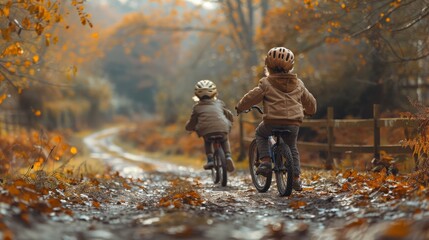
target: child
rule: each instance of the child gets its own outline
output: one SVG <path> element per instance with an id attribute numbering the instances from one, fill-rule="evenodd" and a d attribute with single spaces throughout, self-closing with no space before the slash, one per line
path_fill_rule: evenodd
<path id="1" fill-rule="evenodd" d="M 292 153 L 294 170 L 294 180 L 293 187 L 295 191 L 302 191 L 302 184 L 300 178 L 300 161 L 298 149 L 296 144 L 299 128 L 305 114 L 311 115 L 316 112 L 316 101 L 312 94 L 306 89 L 302 81 L 298 78 L 296 74 L 291 73 L 294 65 L 294 55 L 290 50 L 283 47 L 277 47 L 271 49 L 268 53 L 265 60 L 265 77 L 259 81 L 259 85 L 247 93 L 239 102 L 236 107 L 237 112 L 239 113 L 262 101 L 264 109 L 263 120 L 256 129 L 256 141 L 261 163 L 258 167 L 257 174 L 266 176 L 271 173 L 271 159 L 269 153 L 268 137 L 272 134 L 272 128 L 278 128 L 290 130 L 291 132 L 284 140 L 289 146 Z"/>
<path id="2" fill-rule="evenodd" d="M 199 100 L 193 107 L 192 113 L 190 118 L 186 124 L 186 130 L 191 131 L 196 131 L 199 137 L 203 136 L 207 158 L 207 162 L 204 166 L 204 169 L 208 170 L 214 167 L 213 156 L 213 148 L 212 143 L 209 139 L 210 136 L 217 135 L 222 135 L 223 137 L 221 144 L 226 156 L 227 164 L 227 171 L 232 172 L 235 168 L 231 156 L 230 146 L 228 138 L 228 134 L 231 130 L 233 119 L 232 113 L 227 109 L 222 101 L 216 98 L 217 92 L 216 85 L 209 80 L 200 80 L 195 86 L 195 95 Z"/>

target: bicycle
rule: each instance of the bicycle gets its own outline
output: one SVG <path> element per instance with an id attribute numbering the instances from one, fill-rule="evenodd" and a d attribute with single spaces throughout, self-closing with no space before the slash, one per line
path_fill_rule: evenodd
<path id="1" fill-rule="evenodd" d="M 219 183 L 220 181 L 222 186 L 226 186 L 227 184 L 227 166 L 225 154 L 223 149 L 221 143 L 224 137 L 221 135 L 213 135 L 215 136 L 210 136 L 209 139 L 212 143 L 214 148 L 214 152 L 213 156 L 214 162 L 214 166 L 211 170 L 212 179 L 214 183 L 215 184 Z"/>
<path id="2" fill-rule="evenodd" d="M 274 166 L 271 173 L 266 176 L 256 174 L 256 171 L 260 163 L 259 155 L 257 150 L 256 139 L 251 142 L 249 149 L 249 168 L 253 183 L 258 192 L 267 192 L 271 186 L 272 178 L 272 172 L 274 172 L 276 177 L 277 189 L 281 197 L 282 196 L 290 196 L 292 192 L 293 180 L 292 154 L 288 145 L 284 142 L 283 138 L 291 133 L 289 130 L 279 129 L 273 129 L 272 134 L 269 138 L 269 146 L 271 160 Z M 257 106 L 254 106 L 243 112 L 247 113 L 254 109 L 256 109 L 260 114 L 264 114 L 261 108 Z"/>

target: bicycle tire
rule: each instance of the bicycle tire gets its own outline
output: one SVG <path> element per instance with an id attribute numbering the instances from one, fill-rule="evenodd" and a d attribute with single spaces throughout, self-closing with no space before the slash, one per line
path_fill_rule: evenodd
<path id="1" fill-rule="evenodd" d="M 280 143 L 279 141 L 278 147 L 275 154 L 276 161 L 275 162 L 275 171 L 277 187 L 280 196 L 290 196 L 292 192 L 293 182 L 293 176 L 292 155 L 290 149 L 288 145 L 284 143 L 283 139 L 280 138 Z"/>
<path id="2" fill-rule="evenodd" d="M 225 154 L 222 148 L 217 148 L 215 151 L 214 156 L 215 164 L 217 167 L 218 172 L 220 179 L 221 184 L 222 186 L 226 186 L 227 184 L 227 167 Z"/>
<path id="3" fill-rule="evenodd" d="M 256 174 L 257 166 L 256 162 L 259 162 L 259 155 L 257 149 L 256 140 L 254 139 L 251 143 L 249 147 L 249 169 L 253 184 L 257 190 L 257 191 L 262 193 L 268 191 L 271 185 L 272 179 L 272 174 L 271 174 L 266 177 L 259 175 Z"/>
<path id="4" fill-rule="evenodd" d="M 211 174 L 214 185 L 215 184 L 219 183 L 220 179 L 219 167 L 217 165 L 215 161 L 215 165 L 211 170 Z"/>

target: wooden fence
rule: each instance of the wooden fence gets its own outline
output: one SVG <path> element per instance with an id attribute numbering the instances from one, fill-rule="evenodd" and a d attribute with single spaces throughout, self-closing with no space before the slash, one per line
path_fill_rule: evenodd
<path id="1" fill-rule="evenodd" d="M 303 121 L 301 127 L 321 128 L 325 128 L 327 132 L 327 141 L 323 143 L 307 142 L 299 141 L 297 146 L 301 149 L 315 151 L 327 152 L 327 158 L 325 164 L 326 169 L 333 169 L 333 153 L 344 153 L 349 151 L 355 153 L 373 153 L 375 159 L 380 159 L 380 151 L 384 151 L 393 154 L 401 154 L 412 153 L 412 149 L 403 146 L 399 144 L 389 145 L 381 145 L 380 128 L 385 127 L 417 128 L 418 125 L 418 121 L 401 118 L 380 118 L 379 105 L 375 104 L 373 107 L 373 119 L 334 119 L 334 111 L 332 107 L 329 107 L 327 113 L 327 119 L 322 119 L 312 120 L 308 119 Z M 334 128 L 355 128 L 358 127 L 368 127 L 368 134 L 373 134 L 373 145 L 342 144 L 334 142 Z M 253 138 L 245 137 L 243 124 L 251 124 L 255 125 L 261 121 L 250 121 L 241 117 L 239 122 L 240 126 L 240 157 L 243 158 L 246 152 L 245 143 L 252 140 Z"/>
<path id="2" fill-rule="evenodd" d="M 6 133 L 16 133 L 22 130 L 28 130 L 32 127 L 34 122 L 34 118 L 32 114 L 27 113 L 23 111 L 16 110 L 10 109 L 0 109 L 0 135 Z"/>

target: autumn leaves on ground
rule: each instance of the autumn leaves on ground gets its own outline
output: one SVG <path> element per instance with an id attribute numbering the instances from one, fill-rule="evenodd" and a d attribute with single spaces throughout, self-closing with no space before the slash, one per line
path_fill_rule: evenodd
<path id="1" fill-rule="evenodd" d="M 426 0 L 346 0 L 342 1 L 284 0 L 215 0 L 211 1 L 149 0 L 58 1 L 54 0 L 0 0 L 0 239 L 275 239 L 428 239 L 428 217 L 428 115 L 426 91 L 429 79 L 428 4 Z M 209 172 L 201 170 L 205 160 L 202 140 L 183 129 L 192 108 L 195 82 L 210 78 L 218 87 L 219 96 L 232 111 L 241 96 L 256 85 L 264 73 L 264 56 L 273 46 L 285 46 L 295 53 L 294 71 L 318 101 L 318 110 L 313 119 L 326 119 L 328 106 L 335 109 L 335 119 L 372 119 L 372 104 L 379 104 L 381 117 L 400 117 L 416 120 L 419 127 L 381 128 L 381 144 L 401 144 L 414 150 L 413 154 L 395 155 L 382 151 L 379 165 L 374 167 L 371 162 L 373 155 L 346 151 L 334 156 L 335 170 L 322 170 L 327 152 L 301 150 L 304 192 L 292 192 L 291 197 L 278 197 L 275 182 L 267 193 L 257 193 L 251 182 L 246 161 L 236 162 L 237 170 L 230 174 L 227 188 L 213 184 Z M 336 129 L 333 135 L 336 144 L 373 145 L 374 137 L 368 127 Z M 254 136 L 255 125 L 245 124 L 241 130 L 237 117 L 230 135 L 233 158 L 239 160 L 241 142 L 247 152 L 248 139 Z M 327 129 L 301 128 L 299 138 L 312 143 L 327 143 Z M 248 114 L 245 118 L 259 121 L 259 116 Z"/>
<path id="2" fill-rule="evenodd" d="M 410 174 L 388 175 L 385 169 L 378 172 L 359 172 L 355 170 L 342 170 L 326 171 L 304 170 L 304 192 L 295 192 L 289 197 L 279 197 L 274 187 L 266 194 L 257 193 L 252 184 L 245 164 L 231 175 L 227 188 L 213 185 L 211 178 L 201 167 L 203 162 L 195 158 L 190 158 L 198 163 L 196 169 L 187 168 L 164 172 L 162 168 L 149 171 L 135 179 L 121 176 L 123 172 L 112 172 L 107 166 L 100 170 L 100 165 L 109 165 L 89 156 L 83 146 L 78 154 L 75 147 L 64 141 L 66 137 L 53 133 L 24 133 L 19 137 L 2 137 L 2 147 L 3 156 L 1 205 L 2 217 L 0 224 L 4 239 L 32 239 L 47 238 L 60 239 L 60 235 L 80 236 L 84 239 L 115 239 L 121 237 L 137 239 L 154 237 L 175 238 L 216 238 L 212 231 L 222 229 L 224 233 L 221 238 L 256 239 L 260 238 L 277 239 L 292 237 L 305 239 L 319 236 L 323 239 L 352 239 L 356 236 L 362 236 L 366 239 L 424 239 L 427 233 L 425 216 L 428 209 L 428 191 L 425 180 L 418 172 Z M 135 154 L 141 154 L 142 146 L 133 149 L 134 136 L 124 127 L 116 140 Z M 175 164 L 188 165 L 190 160 L 183 160 Z M 168 161 L 169 156 L 165 155 L 156 161 Z M 62 232 L 55 228 L 67 223 Z M 45 233 L 36 233 L 44 225 Z M 122 229 L 120 233 L 114 231 L 118 228 Z M 121 146 L 111 145 L 116 148 Z"/>

